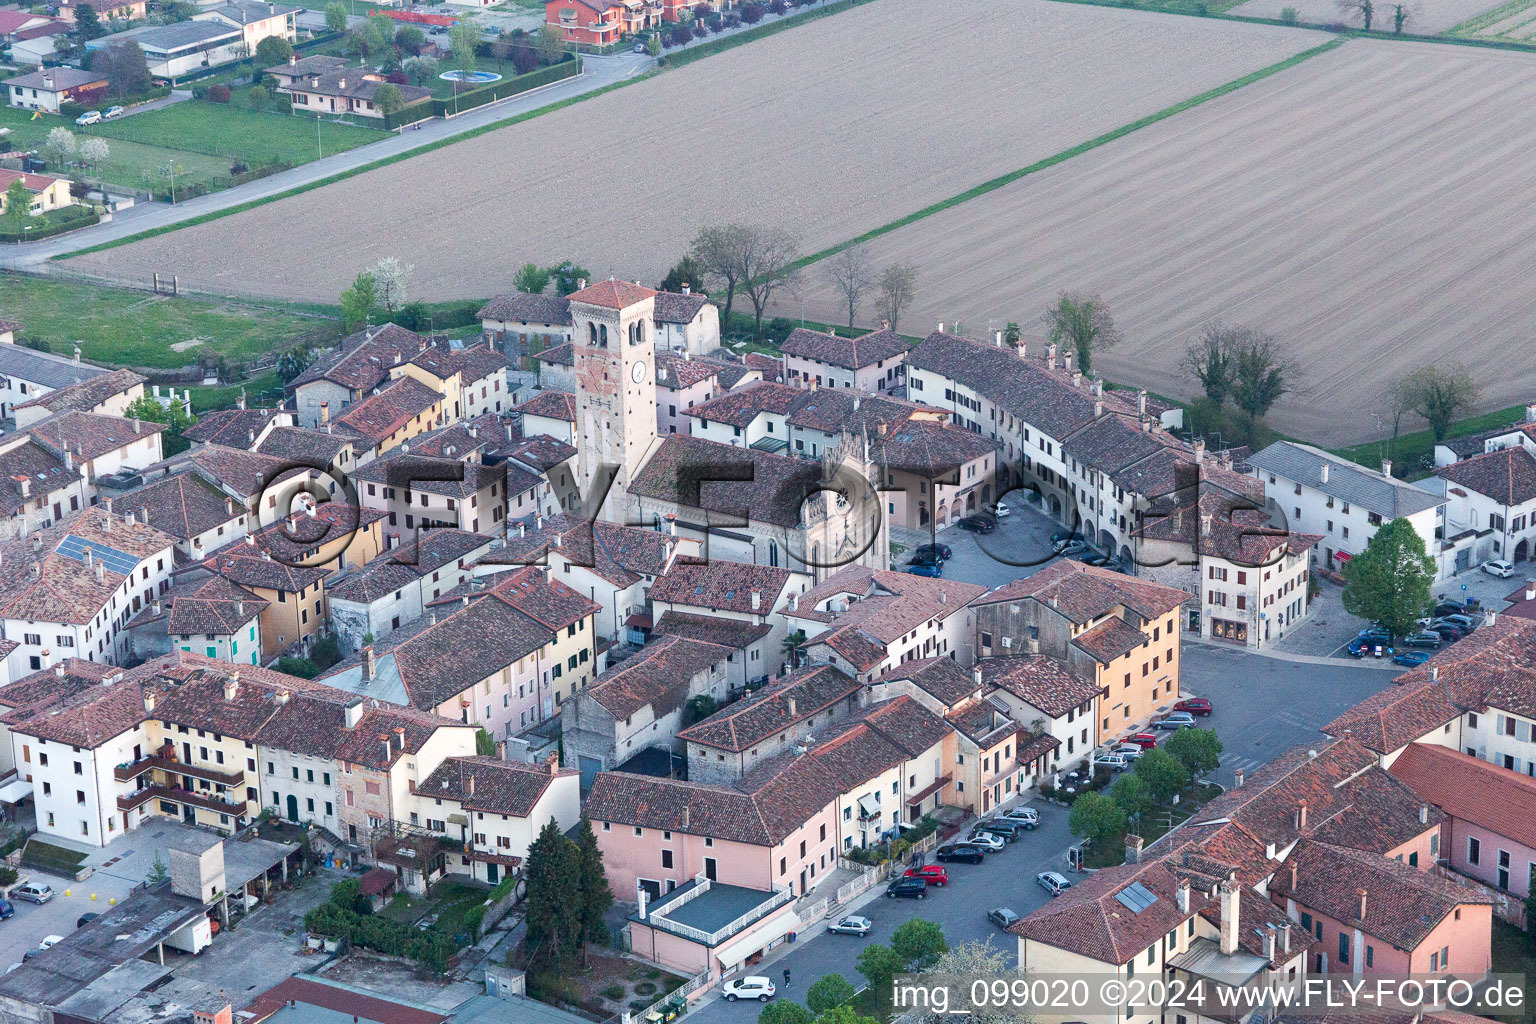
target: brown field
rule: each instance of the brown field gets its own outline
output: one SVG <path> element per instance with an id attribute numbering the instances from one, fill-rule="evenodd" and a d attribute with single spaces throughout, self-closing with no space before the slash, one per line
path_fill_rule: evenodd
<path id="1" fill-rule="evenodd" d="M 1536 66 L 1529 55 L 1424 44 L 1356 40 L 1279 74 L 969 202 L 885 235 L 870 246 L 878 264 L 899 260 L 919 266 L 918 300 L 902 331 L 916 334 L 935 321 L 963 321 L 977 334 L 1015 319 L 1038 333 L 1040 312 L 1062 288 L 1097 290 L 1110 300 L 1126 341 L 1094 363 L 1106 376 L 1175 395 L 1192 396 L 1177 363 L 1186 341 L 1212 318 L 1249 322 L 1285 340 L 1303 370 L 1305 391 L 1287 398 L 1270 418 L 1277 429 L 1330 443 L 1374 436 L 1380 381 L 1426 362 L 1462 361 L 1479 372 L 1484 409 L 1529 401 L 1536 390 L 1536 215 L 1527 181 L 1536 156 Z M 835 319 L 831 291 L 812 267 L 807 292 L 784 312 Z"/>
<path id="2" fill-rule="evenodd" d="M 176 273 L 200 287 L 331 301 L 359 269 L 387 254 L 416 264 L 415 293 L 432 299 L 485 296 L 506 288 L 516 265 L 574 257 L 597 275 L 656 280 L 680 256 L 701 225 L 732 220 L 764 222 L 798 231 L 808 252 L 830 245 L 1314 46 L 1325 36 L 1315 32 L 1029 0 L 975 0 L 960 18 L 950 0 L 882 0 L 720 54 L 594 99 L 280 202 L 72 261 L 117 272 Z"/>
<path id="3" fill-rule="evenodd" d="M 1501 5 L 1501 0 L 1410 0 L 1404 31 L 1411 34 L 1429 34 L 1440 33 Z M 1336 0 L 1248 0 L 1229 10 L 1232 15 L 1277 18 L 1287 6 L 1296 9 L 1301 23 L 1320 24 L 1341 23 L 1355 29 L 1362 26 L 1359 14 L 1341 12 Z M 1393 31 L 1395 3 L 1385 2 L 1376 6 L 1373 14 L 1372 29 L 1378 31 Z"/>

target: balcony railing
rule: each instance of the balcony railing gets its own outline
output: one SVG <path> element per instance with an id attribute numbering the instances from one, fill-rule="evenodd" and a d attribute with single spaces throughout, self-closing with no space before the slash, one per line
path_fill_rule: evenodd
<path id="1" fill-rule="evenodd" d="M 130 810 L 154 799 L 161 799 L 232 815 L 244 815 L 248 809 L 244 802 L 233 802 L 211 794 L 176 788 L 157 783 L 142 788 L 132 794 L 117 797 L 118 810 Z"/>
<path id="2" fill-rule="evenodd" d="M 244 785 L 245 779 L 244 770 L 225 771 L 209 766 L 195 765 L 156 755 L 152 755 L 125 765 L 119 765 L 114 770 L 114 778 L 118 781 L 130 781 L 149 770 L 158 770 L 205 780 L 228 786 Z"/>
<path id="3" fill-rule="evenodd" d="M 667 916 L 667 911 L 674 911 L 693 898 L 708 892 L 708 879 L 699 879 L 699 884 L 695 889 L 661 910 L 651 914 L 648 922 L 660 926 L 665 930 L 712 948 L 718 945 L 727 938 L 741 931 L 748 925 L 793 900 L 793 892 L 786 886 L 774 886 L 772 894 L 766 894 L 763 902 L 729 923 L 711 932 L 670 920 Z"/>

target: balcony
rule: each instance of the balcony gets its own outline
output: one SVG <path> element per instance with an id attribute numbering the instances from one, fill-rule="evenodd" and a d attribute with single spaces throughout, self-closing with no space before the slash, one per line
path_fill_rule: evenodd
<path id="1" fill-rule="evenodd" d="M 194 765 L 157 755 L 151 755 L 130 763 L 114 767 L 114 778 L 121 782 L 131 781 L 150 769 L 206 780 L 226 786 L 239 786 L 245 784 L 245 774 L 244 770 L 224 771 L 211 766 Z"/>
<path id="2" fill-rule="evenodd" d="M 131 794 L 117 797 L 118 810 L 131 810 L 151 800 L 160 799 L 231 815 L 243 815 L 248 811 L 245 802 L 232 802 L 212 794 L 191 791 L 157 783 L 144 787 Z"/>

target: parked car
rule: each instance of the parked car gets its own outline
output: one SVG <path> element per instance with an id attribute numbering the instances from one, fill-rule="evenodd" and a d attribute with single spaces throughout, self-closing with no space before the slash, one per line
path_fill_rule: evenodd
<path id="1" fill-rule="evenodd" d="M 932 578 L 942 578 L 943 574 L 943 567 L 941 563 L 929 564 L 925 564 L 915 563 L 908 566 L 907 571 L 908 574 Z"/>
<path id="2" fill-rule="evenodd" d="M 1441 617 L 1441 621 L 1449 622 L 1461 626 L 1469 632 L 1476 628 L 1477 623 L 1474 619 L 1465 614 L 1452 614 Z"/>
<path id="3" fill-rule="evenodd" d="M 1438 648 L 1443 641 L 1442 635 L 1426 629 L 1409 634 L 1404 639 L 1401 645 L 1409 647 L 1420 647 L 1432 649 Z"/>
<path id="4" fill-rule="evenodd" d="M 761 1002 L 766 1002 L 776 994 L 775 987 L 769 978 L 764 976 L 749 976 L 726 982 L 722 988 L 726 1000 L 733 1002 L 739 999 L 756 999 Z"/>
<path id="5" fill-rule="evenodd" d="M 999 817 L 989 818 L 976 823 L 975 830 L 996 834 L 1001 836 L 1005 841 L 1010 842 L 1015 840 L 1022 829 L 1022 824 Z"/>
<path id="6" fill-rule="evenodd" d="M 7 920 L 14 916 L 15 912 L 14 907 L 9 900 L 4 899 L 0 899 L 0 920 Z"/>
<path id="7" fill-rule="evenodd" d="M 983 534 L 994 532 L 996 528 L 996 522 L 989 518 L 977 515 L 963 517 L 956 525 L 960 528 L 974 533 Z"/>
<path id="8" fill-rule="evenodd" d="M 1432 656 L 1430 652 L 1423 650 L 1405 650 L 1394 654 L 1392 660 L 1393 664 L 1409 667 L 1415 667 L 1428 661 Z"/>
<path id="9" fill-rule="evenodd" d="M 965 841 L 965 845 L 976 847 L 989 852 L 995 852 L 1004 849 L 1007 841 L 1000 835 L 985 831 L 973 831 Z"/>
<path id="10" fill-rule="evenodd" d="M 637 43 L 633 48 L 633 52 L 639 54 L 643 54 L 647 52 L 646 44 L 642 43 Z"/>
<path id="11" fill-rule="evenodd" d="M 1072 887 L 1072 883 L 1066 877 L 1055 871 L 1046 871 L 1036 874 L 1036 881 L 1050 893 L 1052 897 L 1058 896 Z"/>
<path id="12" fill-rule="evenodd" d="M 910 564 L 935 565 L 942 565 L 944 561 L 943 557 L 937 552 L 930 548 L 914 552 L 910 560 Z"/>
<path id="13" fill-rule="evenodd" d="M 1005 931 L 1020 920 L 1020 916 L 1010 908 L 1000 906 L 989 911 L 987 915 L 988 920 L 999 928 Z"/>
<path id="14" fill-rule="evenodd" d="M 1086 561 L 1086 557 L 1094 553 L 1092 548 L 1080 540 L 1074 540 L 1060 549 L 1059 554 L 1064 557 Z"/>
<path id="15" fill-rule="evenodd" d="M 85 126 L 98 123 L 102 120 L 102 115 L 100 111 L 92 110 L 83 113 L 76 118 L 76 124 L 80 126 Z"/>
<path id="16" fill-rule="evenodd" d="M 60 935 L 52 934 L 43 938 L 39 944 L 39 950 L 45 951 L 64 941 L 64 937 Z"/>
<path id="17" fill-rule="evenodd" d="M 1144 750 L 1154 748 L 1158 742 L 1158 738 L 1154 733 L 1148 732 L 1143 732 L 1129 735 L 1125 738 L 1124 743 L 1131 744 L 1141 747 Z"/>
<path id="18" fill-rule="evenodd" d="M 1137 744 L 1131 743 L 1122 743 L 1112 748 L 1111 752 L 1118 754 L 1123 757 L 1128 761 L 1133 761 L 1138 758 L 1145 752 L 1145 748 Z"/>
<path id="19" fill-rule="evenodd" d="M 1000 500 L 990 510 L 995 517 L 999 519 L 1009 517 L 1012 513 L 1012 509 Z"/>
<path id="20" fill-rule="evenodd" d="M 948 560 L 954 555 L 949 545 L 938 543 L 919 545 L 914 551 L 913 561 L 917 561 L 920 558 L 925 558 L 930 555 L 934 555 L 941 560 Z"/>
<path id="21" fill-rule="evenodd" d="M 1429 631 L 1437 633 L 1442 637 L 1442 642 L 1447 644 L 1455 642 L 1466 635 L 1467 631 L 1455 624 L 1436 622 L 1429 627 Z"/>
<path id="22" fill-rule="evenodd" d="M 1039 824 L 1039 812 L 1035 808 L 1021 806 L 1010 809 L 1002 814 L 1003 818 L 1020 823 L 1027 830 L 1032 830 Z"/>
<path id="23" fill-rule="evenodd" d="M 83 927 L 100 916 L 97 912 L 89 912 L 80 916 L 77 920 L 76 928 Z"/>
<path id="24" fill-rule="evenodd" d="M 935 854 L 935 860 L 943 862 L 955 862 L 977 864 L 982 863 L 986 852 L 981 846 L 971 843 L 958 843 L 938 848 Z"/>
<path id="25" fill-rule="evenodd" d="M 885 894 L 889 899 L 906 898 L 921 900 L 926 899 L 927 881 L 921 878 L 914 878 L 902 877 L 892 882 L 887 888 Z"/>
<path id="26" fill-rule="evenodd" d="M 42 883 L 37 883 L 29 881 L 12 890 L 11 894 L 12 898 L 27 900 L 39 904 L 45 903 L 55 897 L 55 893 L 49 885 Z"/>
<path id="27" fill-rule="evenodd" d="M 842 919 L 835 924 L 828 926 L 828 931 L 833 933 L 854 935 L 860 937 L 867 936 L 872 927 L 872 922 L 868 918 L 860 916 L 850 916 Z"/>
<path id="28" fill-rule="evenodd" d="M 1077 532 L 1063 528 L 1059 528 L 1052 533 L 1051 539 L 1053 544 L 1060 544 L 1068 542 L 1083 543 L 1083 537 Z"/>
<path id="29" fill-rule="evenodd" d="M 939 887 L 945 886 L 949 880 L 946 869 L 940 865 L 934 864 L 926 864 L 920 866 L 909 868 L 904 872 L 903 877 L 908 878 L 921 878 L 930 884 Z"/>
<path id="30" fill-rule="evenodd" d="M 1463 614 L 1469 609 L 1469 605 L 1454 601 L 1443 601 L 1436 604 L 1433 610 L 1433 616 L 1437 618 L 1448 615 L 1459 614 Z"/>
<path id="31" fill-rule="evenodd" d="M 1350 655 L 1357 658 L 1362 658 L 1374 653 L 1378 656 L 1388 650 L 1392 643 L 1391 633 L 1383 630 L 1368 630 L 1349 643 L 1347 649 Z"/>
<path id="32" fill-rule="evenodd" d="M 119 105 L 115 105 L 108 108 L 103 114 L 103 119 L 110 120 L 123 115 L 125 111 L 123 107 Z"/>
<path id="33" fill-rule="evenodd" d="M 1196 697 L 1182 700 L 1174 705 L 1174 712 L 1186 712 L 1192 715 L 1202 717 L 1210 716 L 1213 712 L 1213 706 L 1210 700 L 1206 698 Z"/>
<path id="34" fill-rule="evenodd" d="M 1095 756 L 1093 763 L 1096 769 L 1105 768 L 1115 772 L 1123 772 L 1128 766 L 1128 761 L 1122 756 L 1112 752 L 1108 752 Z"/>
<path id="35" fill-rule="evenodd" d="M 1195 727 L 1194 717 L 1187 712 L 1174 711 L 1152 724 L 1152 729 L 1163 730 L 1174 730 Z"/>
<path id="36" fill-rule="evenodd" d="M 1513 575 L 1515 570 L 1513 564 L 1507 561 L 1499 559 L 1491 559 L 1483 563 L 1481 568 L 1484 573 L 1500 578 L 1507 578 Z"/>

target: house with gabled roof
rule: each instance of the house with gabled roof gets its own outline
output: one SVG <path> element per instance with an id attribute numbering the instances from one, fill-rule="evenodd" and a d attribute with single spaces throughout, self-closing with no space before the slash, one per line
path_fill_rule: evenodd
<path id="1" fill-rule="evenodd" d="M 205 553 L 243 539 L 250 529 L 250 516 L 245 506 L 195 473 L 179 473 L 116 496 L 110 502 L 115 512 L 131 514 L 174 537 L 177 554 L 185 561 L 201 560 Z"/>
<path id="2" fill-rule="evenodd" d="M 790 332 L 781 345 L 785 358 L 785 382 L 796 386 L 850 389 L 873 393 L 895 392 L 905 386 L 908 345 L 906 340 L 885 325 L 878 330 L 855 337 L 839 336 L 835 330 L 823 332 L 801 327 Z"/>
<path id="3" fill-rule="evenodd" d="M 144 384 L 147 378 L 130 369 L 123 368 L 84 379 L 16 405 L 12 413 L 20 429 L 60 412 L 75 411 L 117 416 L 124 416 L 128 406 L 145 394 Z"/>
<path id="4" fill-rule="evenodd" d="M 1513 444 L 1491 451 L 1477 454 L 1437 469 L 1426 485 L 1446 497 L 1444 535 L 1450 538 L 1473 530 L 1478 536 L 1467 557 L 1469 565 L 1494 558 L 1517 564 L 1531 559 L 1536 541 L 1536 454 L 1526 445 Z"/>
<path id="5" fill-rule="evenodd" d="M 709 625 L 699 619 L 726 620 L 709 628 L 726 642 L 745 651 L 743 656 L 728 661 L 734 692 L 781 673 L 786 660 L 784 642 L 792 628 L 782 614 L 793 597 L 811 586 L 810 575 L 781 568 L 720 559 L 705 561 L 694 558 L 676 561 L 665 574 L 656 578 L 649 591 L 650 614 L 656 623 L 670 619 L 669 632 L 687 636 Z"/>
<path id="6" fill-rule="evenodd" d="M 368 636 L 379 642 L 403 625 L 421 617 L 428 605 L 472 577 L 476 560 L 491 552 L 495 540 L 489 536 L 456 529 L 424 530 L 413 543 L 395 547 L 361 567 L 330 582 L 326 594 L 330 627 L 346 654 L 364 647 Z"/>
<path id="7" fill-rule="evenodd" d="M 163 458 L 161 439 L 164 425 L 145 420 L 69 410 L 49 416 L 20 431 L 62 458 L 67 454 L 84 479 L 88 493 L 94 503 L 100 491 L 99 482 L 121 471 L 137 471 L 152 466 Z"/>
<path id="8" fill-rule="evenodd" d="M 0 440 L 0 540 L 9 540 L 48 527 L 69 513 L 76 512 L 90 503 L 83 476 L 70 453 L 59 453 L 23 434 Z"/>
<path id="9" fill-rule="evenodd" d="M 339 417 L 353 404 L 360 401 L 388 378 L 391 369 L 422 350 L 429 342 L 428 338 L 392 323 L 370 326 L 341 340 L 337 352 L 322 358 L 294 378 L 288 386 L 294 390 L 299 425 L 312 428 Z"/>
<path id="10" fill-rule="evenodd" d="M 146 660 L 166 654 L 175 649 L 237 664 L 261 665 L 260 617 L 269 604 L 251 592 L 219 576 L 188 579 L 173 586 L 128 621 L 129 645 L 135 657 Z"/>

